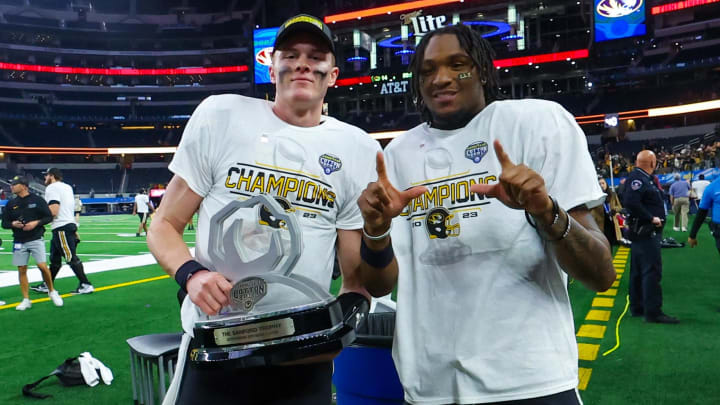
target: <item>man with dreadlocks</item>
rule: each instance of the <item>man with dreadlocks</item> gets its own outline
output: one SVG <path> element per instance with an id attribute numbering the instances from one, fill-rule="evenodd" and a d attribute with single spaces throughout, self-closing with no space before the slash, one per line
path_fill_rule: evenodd
<path id="1" fill-rule="evenodd" d="M 568 274 L 596 292 L 607 290 L 615 280 L 609 244 L 587 210 L 604 201 L 582 131 L 569 113 L 556 103 L 539 100 L 498 100 L 492 47 L 469 27 L 458 25 L 439 29 L 423 36 L 411 65 L 414 96 L 426 122 L 395 139 L 377 159 L 378 182 L 370 183 L 358 200 L 365 223 L 360 255 L 367 264 L 379 268 L 396 261 L 398 265 L 386 267 L 367 289 L 376 296 L 388 293 L 398 281 L 397 314 L 393 355 L 408 403 L 427 404 L 501 403 L 506 404 L 578 404 L 578 354 L 571 309 L 566 286 Z"/>

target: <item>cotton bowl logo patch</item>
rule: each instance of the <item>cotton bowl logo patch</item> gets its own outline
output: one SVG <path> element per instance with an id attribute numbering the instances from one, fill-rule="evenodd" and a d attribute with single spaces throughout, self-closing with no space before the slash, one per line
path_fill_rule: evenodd
<path id="1" fill-rule="evenodd" d="M 485 142 L 475 142 L 466 147 L 465 152 L 465 157 L 471 160 L 475 163 L 479 163 L 486 154 L 488 150 L 488 144 Z"/>
<path id="2" fill-rule="evenodd" d="M 635 191 L 639 190 L 642 186 L 643 185 L 642 181 L 638 180 L 633 180 L 631 183 L 631 189 Z"/>
<path id="3" fill-rule="evenodd" d="M 328 175 L 332 173 L 341 169 L 342 165 L 341 160 L 337 157 L 333 155 L 329 154 L 324 154 L 319 157 L 319 164 L 323 169 L 325 174 Z"/>
<path id="4" fill-rule="evenodd" d="M 644 0 L 602 0 L 597 4 L 596 10 L 599 15 L 608 18 L 618 18 L 626 16 L 635 12 L 642 6 Z"/>

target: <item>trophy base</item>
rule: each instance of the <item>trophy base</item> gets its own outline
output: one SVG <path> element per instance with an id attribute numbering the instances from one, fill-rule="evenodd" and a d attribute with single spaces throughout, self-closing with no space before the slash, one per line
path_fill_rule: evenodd
<path id="1" fill-rule="evenodd" d="M 248 348 L 247 345 L 210 348 L 206 347 L 191 347 L 190 356 L 192 365 L 199 368 L 228 369 L 275 366 L 291 362 L 300 361 L 324 354 L 336 352 L 351 344 L 355 339 L 355 333 L 353 329 L 348 327 L 343 327 L 335 331 L 324 331 L 315 336 L 305 337 L 298 341 Z"/>
<path id="2" fill-rule="evenodd" d="M 194 338 L 191 344 L 190 359 L 193 366 L 232 369 L 279 365 L 339 351 L 354 341 L 355 337 L 354 327 L 356 314 L 367 312 L 368 301 L 360 295 L 351 306 L 349 313 L 343 315 L 343 308 L 337 299 L 323 305 L 292 309 L 282 312 L 244 318 L 235 316 L 225 320 L 198 322 L 194 330 Z"/>

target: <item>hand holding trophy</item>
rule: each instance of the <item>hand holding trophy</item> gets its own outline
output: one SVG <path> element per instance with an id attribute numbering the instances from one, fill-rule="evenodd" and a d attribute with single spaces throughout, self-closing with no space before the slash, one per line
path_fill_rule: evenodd
<path id="1" fill-rule="evenodd" d="M 340 350 L 354 340 L 354 326 L 357 315 L 367 311 L 367 301 L 363 299 L 354 304 L 348 314 L 343 314 L 339 301 L 316 282 L 292 271 L 302 252 L 302 234 L 295 215 L 284 210 L 272 196 L 261 194 L 244 201 L 233 201 L 213 216 L 210 222 L 209 254 L 214 270 L 232 283 L 226 306 L 217 314 L 196 322 L 194 329 L 195 344 L 189 356 L 195 365 L 222 365 L 235 368 L 263 366 L 296 361 Z M 289 249 L 283 246 L 279 231 L 272 231 L 268 252 L 246 263 L 240 255 L 242 219 L 235 219 L 227 229 L 224 225 L 237 210 L 256 207 L 260 203 L 277 219 L 282 220 L 290 238 Z"/>

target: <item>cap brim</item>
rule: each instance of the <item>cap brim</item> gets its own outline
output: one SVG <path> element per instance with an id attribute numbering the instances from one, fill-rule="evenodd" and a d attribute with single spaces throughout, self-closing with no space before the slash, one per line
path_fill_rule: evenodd
<path id="1" fill-rule="evenodd" d="M 274 44 L 275 47 L 288 39 L 292 35 L 299 32 L 306 32 L 314 34 L 324 42 L 328 47 L 329 51 L 335 55 L 335 49 L 334 44 L 331 39 L 327 37 L 326 33 L 320 27 L 308 22 L 297 22 L 280 32 L 276 38 Z"/>

